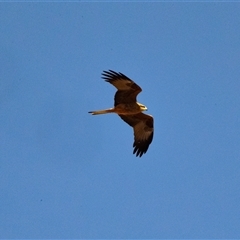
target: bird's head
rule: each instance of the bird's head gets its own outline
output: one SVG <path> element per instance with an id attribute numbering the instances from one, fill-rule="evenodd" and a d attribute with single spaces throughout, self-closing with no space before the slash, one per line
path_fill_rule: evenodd
<path id="1" fill-rule="evenodd" d="M 140 103 L 136 103 L 140 106 L 141 111 L 147 111 L 147 107 L 144 105 Z"/>

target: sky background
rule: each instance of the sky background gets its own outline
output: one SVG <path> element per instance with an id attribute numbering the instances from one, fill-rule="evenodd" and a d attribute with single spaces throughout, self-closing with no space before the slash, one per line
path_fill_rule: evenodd
<path id="1" fill-rule="evenodd" d="M 175 2 L 101 3 L 29 3 L 0 3 L 0 204 L 0 238 L 240 238 L 240 66 L 240 3 L 179 3 Z M 146 105 L 149 113 L 154 116 L 155 126 L 154 139 L 146 154 L 139 158 L 132 154 L 133 130 L 115 114 L 91 116 L 88 111 L 112 107 L 115 88 L 101 79 L 101 71 L 110 69 L 123 73 L 140 85 L 144 91 L 138 96 L 138 101 Z"/>

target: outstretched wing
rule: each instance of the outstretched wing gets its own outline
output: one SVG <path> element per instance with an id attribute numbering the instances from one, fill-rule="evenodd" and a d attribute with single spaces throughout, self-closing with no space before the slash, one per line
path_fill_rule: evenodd
<path id="1" fill-rule="evenodd" d="M 133 127 L 134 133 L 134 141 L 133 145 L 134 149 L 133 154 L 135 154 L 140 157 L 147 152 L 148 148 L 152 141 L 153 137 L 153 130 L 154 132 L 153 125 L 153 121 L 154 121 L 152 116 L 142 113 L 137 113 L 139 114 L 129 115 L 119 115 L 122 119 L 123 120 L 131 126 Z"/>
<path id="2" fill-rule="evenodd" d="M 103 79 L 107 82 L 108 82 L 117 88 L 118 90 L 116 93 L 114 98 L 115 102 L 114 104 L 115 106 L 122 103 L 129 103 L 136 102 L 136 97 L 142 90 L 136 83 L 129 78 L 120 72 L 118 73 L 114 71 L 110 70 L 108 71 L 103 71 L 102 76 Z"/>

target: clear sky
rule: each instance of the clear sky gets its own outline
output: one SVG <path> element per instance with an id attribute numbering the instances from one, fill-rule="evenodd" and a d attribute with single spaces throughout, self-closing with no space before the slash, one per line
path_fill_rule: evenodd
<path id="1" fill-rule="evenodd" d="M 0 3 L 0 10 L 0 174 L 0 238 L 240 238 L 240 46 L 240 3 L 179 3 L 175 2 L 103 3 L 32 3 L 23 3 Z M 91 116 L 88 111 L 112 107 L 115 88 L 101 79 L 101 71 L 110 69 L 123 73 L 140 85 L 144 91 L 138 96 L 138 101 L 146 105 L 149 113 L 155 117 L 154 139 L 147 153 L 139 159 L 132 154 L 133 133 L 130 127 L 114 114 Z"/>

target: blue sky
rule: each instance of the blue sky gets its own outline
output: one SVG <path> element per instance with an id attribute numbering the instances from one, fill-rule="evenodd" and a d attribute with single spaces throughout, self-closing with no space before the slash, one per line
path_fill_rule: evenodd
<path id="1" fill-rule="evenodd" d="M 240 3 L 179 3 L 175 2 L 103 3 L 29 3 L 0 3 L 0 62 L 1 66 L 0 75 L 0 200 L 0 238 L 240 238 L 240 93 L 240 33 Z M 155 117 L 155 136 L 147 154 L 138 159 L 132 154 L 133 130 L 115 114 L 91 116 L 88 111 L 112 107 L 115 88 L 101 79 L 101 71 L 109 69 L 123 73 L 140 85 L 144 91 L 138 96 L 138 101 L 146 105 L 149 113 Z"/>

